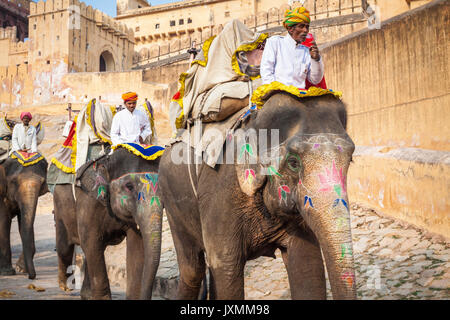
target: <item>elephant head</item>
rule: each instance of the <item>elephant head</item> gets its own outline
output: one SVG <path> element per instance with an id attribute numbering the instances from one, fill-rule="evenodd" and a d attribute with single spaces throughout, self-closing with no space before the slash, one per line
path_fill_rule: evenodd
<path id="1" fill-rule="evenodd" d="M 280 143 L 270 140 L 266 147 L 257 154 L 258 146 L 262 145 L 260 136 L 254 139 L 244 139 L 244 143 L 238 144 L 238 152 L 242 148 L 246 160 L 236 166 L 237 176 L 241 190 L 250 197 L 262 194 L 264 204 L 269 214 L 298 228 L 306 225 L 313 232 L 319 243 L 324 256 L 334 299 L 356 299 L 356 291 L 349 206 L 346 178 L 355 145 L 345 131 L 346 125 L 346 114 L 345 107 L 341 101 L 331 96 L 325 96 L 317 98 L 306 98 L 299 100 L 287 94 L 275 94 L 266 103 L 249 125 L 257 131 L 263 127 L 272 139 L 275 131 Z"/>
<path id="2" fill-rule="evenodd" d="M 145 260 L 142 278 L 141 299 L 151 299 L 153 284 L 159 264 L 161 245 L 161 238 L 163 206 L 160 199 L 158 189 L 158 172 L 159 160 L 148 161 L 134 155 L 124 149 L 119 148 L 110 156 L 104 157 L 94 161 L 81 168 L 79 176 L 82 188 L 106 207 L 111 215 L 139 231 L 142 236 L 144 248 Z"/>

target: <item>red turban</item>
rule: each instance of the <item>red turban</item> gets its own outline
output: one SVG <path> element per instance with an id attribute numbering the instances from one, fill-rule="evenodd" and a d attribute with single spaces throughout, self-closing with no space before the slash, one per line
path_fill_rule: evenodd
<path id="1" fill-rule="evenodd" d="M 129 93 L 126 93 L 122 95 L 122 100 L 123 98 L 124 102 L 131 101 L 137 101 L 138 99 L 138 95 L 136 93 L 132 92 L 127 92 Z"/>
<path id="2" fill-rule="evenodd" d="M 28 116 L 31 121 L 32 117 L 32 116 L 30 112 L 22 112 L 20 116 L 20 119 L 23 120 L 23 117 Z"/>

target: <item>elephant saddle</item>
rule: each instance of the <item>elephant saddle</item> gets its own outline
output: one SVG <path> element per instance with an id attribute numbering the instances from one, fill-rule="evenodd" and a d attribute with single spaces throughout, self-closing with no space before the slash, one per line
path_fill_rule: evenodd
<path id="1" fill-rule="evenodd" d="M 29 153 L 21 151 L 13 151 L 10 157 L 17 160 L 21 165 L 25 167 L 28 166 L 33 165 L 44 159 L 44 155 L 43 157 L 39 152 L 33 153 Z"/>

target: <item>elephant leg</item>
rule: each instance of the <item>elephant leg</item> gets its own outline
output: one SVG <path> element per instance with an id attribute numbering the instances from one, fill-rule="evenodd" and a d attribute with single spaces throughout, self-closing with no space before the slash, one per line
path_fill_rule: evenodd
<path id="1" fill-rule="evenodd" d="M 198 247 L 194 240 L 184 232 L 182 234 L 183 235 L 182 240 L 177 232 L 172 234 L 174 243 L 176 250 L 180 276 L 178 286 L 177 299 L 182 300 L 197 300 L 201 286 L 201 284 L 205 274 L 206 266 L 203 250 Z M 172 229 L 172 222 L 170 217 L 168 217 Z"/>
<path id="2" fill-rule="evenodd" d="M 24 260 L 24 254 L 23 249 L 21 253 L 21 254 L 15 264 L 15 272 L 18 273 L 23 273 L 23 274 L 27 272 Z M 18 225 L 19 233 L 21 233 L 21 217 L 20 212 L 17 216 Z"/>
<path id="3" fill-rule="evenodd" d="M 1 201 L 0 206 L 0 275 L 15 275 L 15 271 L 12 267 L 10 236 L 11 224 L 12 220 L 9 214 L 4 206 L 3 201 Z"/>
<path id="4" fill-rule="evenodd" d="M 214 266 L 210 266 L 212 276 L 211 278 L 213 279 L 211 283 L 213 289 L 211 290 L 213 294 L 209 299 L 228 300 L 244 300 L 245 297 L 244 292 L 244 268 L 245 264 L 235 261 L 224 264 L 219 263 Z"/>
<path id="5" fill-rule="evenodd" d="M 85 258 L 82 265 L 82 271 L 83 281 L 82 286 L 80 291 L 80 295 L 82 300 L 90 300 L 92 296 L 92 292 L 91 287 L 89 274 L 88 267 Z"/>
<path id="6" fill-rule="evenodd" d="M 107 217 L 106 209 L 101 204 L 93 203 L 90 196 L 81 191 L 77 193 L 76 209 L 77 215 L 77 221 L 80 243 L 82 249 L 85 255 L 85 261 L 88 271 L 85 277 L 89 277 L 91 291 L 91 295 L 90 299 L 98 300 L 111 299 L 111 292 L 107 272 L 104 253 L 106 245 L 103 238 L 104 234 L 103 228 L 104 221 Z"/>
<path id="7" fill-rule="evenodd" d="M 282 249 L 282 257 L 287 270 L 292 299 L 297 300 L 326 300 L 326 284 L 323 261 L 319 243 L 314 235 L 311 233 L 298 237 L 294 236 L 289 243 L 287 249 Z"/>
<path id="8" fill-rule="evenodd" d="M 131 228 L 127 230 L 127 237 L 126 241 L 127 248 L 126 265 L 127 281 L 126 294 L 126 298 L 129 299 L 136 300 L 140 298 L 144 261 L 144 252 L 143 241 L 141 235 Z"/>
<path id="9" fill-rule="evenodd" d="M 68 238 L 67 231 L 62 221 L 57 219 L 56 224 L 56 249 L 58 257 L 58 281 L 60 289 L 64 291 L 71 291 L 67 283 L 68 278 L 71 274 L 71 271 L 75 272 L 75 267 L 74 265 L 70 271 L 69 267 L 72 266 L 74 250 L 74 244 L 70 243 Z"/>
<path id="10" fill-rule="evenodd" d="M 29 274 L 29 279 L 35 279 L 36 275 L 33 262 L 34 256 L 36 252 L 35 244 L 33 222 L 34 224 L 34 217 L 28 217 L 26 220 L 22 215 L 22 211 L 18 216 L 19 231 L 22 242 L 23 251 L 22 251 L 21 255 L 16 263 L 16 272 Z M 27 252 L 28 258 L 24 257 Z"/>

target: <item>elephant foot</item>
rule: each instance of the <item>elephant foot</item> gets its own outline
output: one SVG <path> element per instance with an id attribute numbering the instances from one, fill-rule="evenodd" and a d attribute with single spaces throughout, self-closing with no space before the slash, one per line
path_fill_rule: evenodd
<path id="1" fill-rule="evenodd" d="M 0 269 L 0 276 L 5 276 L 16 275 L 16 271 L 11 267 L 10 268 Z"/>

